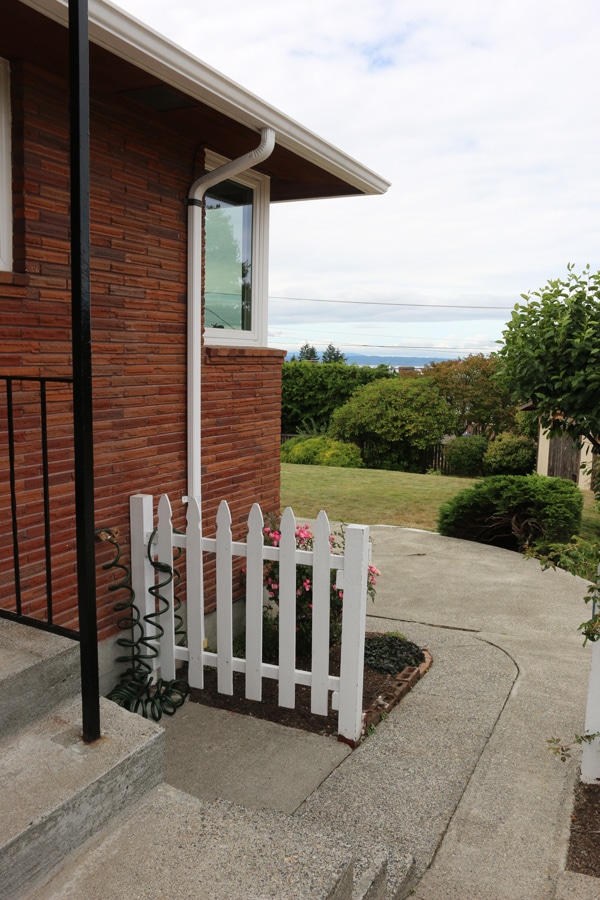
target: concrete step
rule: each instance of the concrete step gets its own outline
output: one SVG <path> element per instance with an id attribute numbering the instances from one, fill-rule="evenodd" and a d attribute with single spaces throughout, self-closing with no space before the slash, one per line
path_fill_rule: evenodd
<path id="1" fill-rule="evenodd" d="M 353 900 L 353 853 L 351 847 L 298 820 L 276 811 L 248 810 L 226 801 L 201 801 L 164 783 L 152 791 L 135 807 L 116 818 L 76 853 L 67 858 L 49 880 L 30 895 L 31 900 L 68 897 L 84 897 L 88 900 L 120 900 L 124 898 L 201 898 L 207 900 Z M 377 900 L 382 894 L 362 892 L 361 900 Z"/>
<path id="2" fill-rule="evenodd" d="M 0 894 L 5 899 L 24 896 L 29 887 L 48 873 L 66 855 L 106 824 L 114 815 L 161 782 L 164 745 L 164 732 L 158 725 L 131 714 L 107 700 L 101 700 L 102 738 L 90 745 L 81 741 L 81 700 L 75 699 L 56 707 L 46 715 L 0 741 L 0 780 L 3 814 L 0 818 Z"/>
<path id="3" fill-rule="evenodd" d="M 0 733 L 4 739 L 9 733 L 33 722 L 44 712 L 67 699 L 75 697 L 80 690 L 79 647 L 77 642 L 5 619 L 0 618 Z"/>

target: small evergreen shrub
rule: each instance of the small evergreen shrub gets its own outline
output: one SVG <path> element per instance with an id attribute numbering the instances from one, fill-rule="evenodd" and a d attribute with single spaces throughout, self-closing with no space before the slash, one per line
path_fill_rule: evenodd
<path id="1" fill-rule="evenodd" d="M 531 474 L 535 468 L 537 451 L 535 442 L 526 436 L 505 432 L 498 435 L 489 444 L 483 458 L 483 467 L 486 475 L 499 475 L 503 474 L 526 475 Z"/>
<path id="2" fill-rule="evenodd" d="M 438 530 L 443 535 L 481 542 L 514 550 L 523 550 L 540 540 L 549 543 L 567 543 L 580 529 L 583 504 L 583 496 L 577 485 L 565 479 L 537 476 L 498 475 L 485 478 L 473 487 L 461 492 L 441 506 L 438 518 Z"/>
<path id="3" fill-rule="evenodd" d="M 288 463 L 342 467 L 364 467 L 360 450 L 356 445 L 332 439 L 325 436 L 309 437 L 300 436 L 286 441 L 281 447 L 281 461 Z"/>
<path id="4" fill-rule="evenodd" d="M 444 452 L 445 462 L 451 476 L 476 477 L 483 474 L 483 459 L 488 447 L 488 439 L 481 435 L 466 435 L 452 439 L 446 446 Z"/>

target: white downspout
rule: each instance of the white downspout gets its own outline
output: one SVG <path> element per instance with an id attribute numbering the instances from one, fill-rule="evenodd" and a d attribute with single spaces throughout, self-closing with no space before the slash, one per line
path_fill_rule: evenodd
<path id="1" fill-rule="evenodd" d="M 209 188 L 252 167 L 270 156 L 275 146 L 275 132 L 270 128 L 261 128 L 261 142 L 254 150 L 203 175 L 193 183 L 188 194 L 188 323 L 187 378 L 187 428 L 188 496 L 197 498 L 200 504 L 202 487 L 201 476 L 201 315 L 203 254 L 202 227 L 202 209 L 204 195 Z"/>

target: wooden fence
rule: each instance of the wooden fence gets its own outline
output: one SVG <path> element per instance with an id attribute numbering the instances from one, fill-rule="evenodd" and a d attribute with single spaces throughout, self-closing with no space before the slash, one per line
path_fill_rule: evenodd
<path id="1" fill-rule="evenodd" d="M 279 681 L 279 706 L 295 708 L 295 685 L 308 685 L 311 692 L 311 713 L 327 716 L 330 691 L 333 708 L 338 710 L 338 737 L 354 745 L 362 732 L 362 701 L 367 585 L 370 546 L 368 526 L 346 525 L 344 554 L 331 552 L 329 521 L 323 511 L 317 517 L 312 550 L 297 549 L 294 511 L 287 507 L 281 519 L 279 546 L 266 546 L 262 511 L 255 503 L 248 518 L 248 534 L 246 542 L 232 541 L 230 507 L 222 500 L 218 512 L 215 538 L 203 537 L 199 504 L 195 498 L 188 498 L 186 534 L 173 531 L 169 498 L 163 494 L 158 503 L 158 523 L 154 531 L 152 495 L 140 494 L 130 498 L 131 526 L 132 585 L 145 627 L 145 637 L 158 645 L 159 653 L 153 664 L 164 680 L 175 678 L 176 661 L 187 661 L 190 687 L 203 689 L 205 665 L 217 668 L 218 692 L 233 694 L 233 672 L 245 673 L 245 697 L 261 701 L 263 677 Z M 150 539 L 157 562 L 173 569 L 173 547 L 185 549 L 187 589 L 187 648 L 176 645 L 173 582 L 159 589 L 169 608 L 160 616 L 160 630 L 156 626 L 155 571 L 146 553 Z M 279 562 L 279 665 L 264 663 L 262 654 L 263 572 L 265 561 Z M 312 566 L 312 659 L 310 671 L 296 669 L 296 566 Z M 233 656 L 232 590 L 234 557 L 246 557 L 246 659 Z M 216 553 L 217 605 L 217 652 L 205 649 L 203 578 L 203 553 Z M 331 570 L 336 570 L 336 587 L 343 591 L 340 675 L 329 674 L 329 638 Z"/>

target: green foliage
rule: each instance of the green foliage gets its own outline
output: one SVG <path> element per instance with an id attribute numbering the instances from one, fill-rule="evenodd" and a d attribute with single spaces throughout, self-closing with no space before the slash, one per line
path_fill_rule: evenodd
<path id="1" fill-rule="evenodd" d="M 444 448 L 444 458 L 449 470 L 449 475 L 475 477 L 483 475 L 483 459 L 488 446 L 488 439 L 482 435 L 466 435 L 452 439 Z"/>
<path id="2" fill-rule="evenodd" d="M 489 475 L 504 474 L 527 475 L 535 469 L 537 448 L 535 443 L 527 437 L 508 432 L 498 434 L 489 444 L 483 458 L 484 471 Z"/>
<path id="3" fill-rule="evenodd" d="M 600 736 L 600 732 L 586 733 L 583 735 L 575 734 L 573 741 L 567 744 L 563 743 L 561 739 L 557 738 L 553 738 L 547 739 L 548 749 L 563 762 L 571 758 L 575 744 L 580 746 L 585 743 L 589 744 L 593 742 L 596 738 Z"/>
<path id="4" fill-rule="evenodd" d="M 516 410 L 509 402 L 507 391 L 495 377 L 498 367 L 498 358 L 494 355 L 473 354 L 463 359 L 442 361 L 438 363 L 432 363 L 424 367 L 423 374 L 429 377 L 445 398 L 452 413 L 453 420 L 448 432 L 460 436 L 469 428 L 476 434 L 482 434 L 489 437 L 492 433 L 504 430 L 511 426 Z"/>
<path id="5" fill-rule="evenodd" d="M 298 361 L 303 361 L 318 362 L 319 360 L 318 354 L 315 347 L 305 342 L 300 349 L 298 357 Z"/>
<path id="6" fill-rule="evenodd" d="M 296 565 L 296 653 L 300 656 L 310 655 L 312 648 L 313 570 L 311 565 Z M 263 569 L 264 584 L 269 600 L 269 606 L 265 608 L 263 616 L 263 659 L 268 662 L 278 662 L 279 590 L 279 561 L 265 561 Z M 336 586 L 336 571 L 332 569 L 330 573 L 330 598 L 329 631 L 330 646 L 340 640 L 341 633 L 344 591 Z M 308 525 L 300 525 L 295 528 L 296 547 L 300 550 L 313 551 L 314 536 Z M 276 518 L 271 518 L 270 522 L 263 529 L 265 545 L 278 547 L 281 539 L 280 523 Z M 345 543 L 344 531 L 335 531 L 329 538 L 332 553 L 343 554 Z M 369 565 L 367 577 L 367 593 L 372 602 L 375 598 L 376 580 L 380 573 L 374 566 Z"/>
<path id="7" fill-rule="evenodd" d="M 600 272 L 592 274 L 588 265 L 579 276 L 573 271 L 574 267 L 569 265 L 566 279 L 551 280 L 541 290 L 522 295 L 527 305 L 516 305 L 503 335 L 504 343 L 498 354 L 501 361 L 501 381 L 510 391 L 515 401 L 531 400 L 535 405 L 543 427 L 553 435 L 568 434 L 578 442 L 583 435 L 589 438 L 596 453 L 600 451 Z"/>
<path id="8" fill-rule="evenodd" d="M 421 465 L 419 452 L 440 441 L 446 430 L 450 417 L 446 403 L 435 386 L 426 377 L 412 378 L 383 379 L 369 384 L 355 392 L 348 402 L 334 413 L 330 430 L 332 437 L 356 443 L 360 448 L 367 467 L 417 471 Z"/>
<path id="9" fill-rule="evenodd" d="M 416 667 L 425 660 L 423 652 L 417 645 L 400 635 L 392 633 L 373 635 L 365 637 L 365 645 L 364 658 L 365 664 L 381 673 L 394 675 L 407 666 Z"/>
<path id="10" fill-rule="evenodd" d="M 572 574 L 591 581 L 596 579 L 597 568 L 600 557 L 600 542 L 588 541 L 575 534 L 567 543 L 537 541 L 528 551 L 525 555 L 537 558 L 540 562 L 543 569 L 552 568 L 560 568 Z"/>
<path id="11" fill-rule="evenodd" d="M 533 441 L 537 443 L 539 435 L 539 418 L 536 410 L 518 410 L 515 415 L 514 420 L 513 433 L 524 436 L 529 438 Z"/>
<path id="12" fill-rule="evenodd" d="M 364 466 L 359 448 L 353 444 L 334 440 L 325 436 L 307 438 L 300 436 L 286 441 L 281 447 L 281 462 L 312 465 L 359 468 Z"/>
<path id="13" fill-rule="evenodd" d="M 336 408 L 343 405 L 358 388 L 379 379 L 396 377 L 394 372 L 383 365 L 374 369 L 336 362 L 331 362 L 325 365 L 297 361 L 283 364 L 282 375 L 282 432 L 287 434 L 303 432 L 310 428 L 312 434 L 319 430 L 328 428 L 332 414 Z"/>
<path id="14" fill-rule="evenodd" d="M 443 535 L 481 542 L 516 550 L 523 550 L 539 541 L 566 543 L 580 530 L 583 501 L 583 495 L 575 484 L 564 479 L 536 476 L 498 475 L 483 479 L 473 487 L 463 491 L 441 506 L 438 519 L 438 530 Z"/>
<path id="15" fill-rule="evenodd" d="M 330 343 L 323 352 L 321 358 L 321 362 L 326 364 L 333 363 L 341 363 L 345 364 L 348 358 L 337 348 L 331 343 Z"/>

